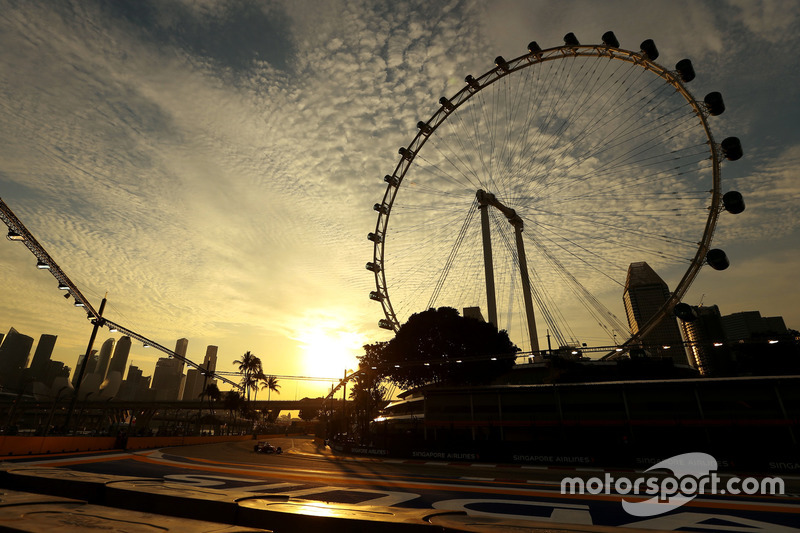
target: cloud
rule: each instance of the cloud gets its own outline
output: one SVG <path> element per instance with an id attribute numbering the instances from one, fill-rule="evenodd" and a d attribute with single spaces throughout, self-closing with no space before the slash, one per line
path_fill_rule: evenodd
<path id="1" fill-rule="evenodd" d="M 797 3 L 790 0 L 765 0 L 758 2 L 749 2 L 745 0 L 728 0 L 729 4 L 737 11 L 738 18 L 744 26 L 758 38 L 773 43 L 779 43 L 785 41 L 787 33 L 792 34 L 800 19 L 800 7 Z"/>
<path id="2" fill-rule="evenodd" d="M 718 4 L 698 2 L 663 4 L 618 3 L 598 9 L 592 2 L 555 3 L 446 1 L 378 4 L 370 1 L 186 2 L 86 3 L 72 9 L 45 2 L 6 7 L 0 25 L 0 110 L 0 193 L 81 288 L 98 299 L 108 290 L 116 312 L 135 329 L 160 340 L 188 336 L 202 344 L 228 344 L 237 356 L 263 341 L 284 351 L 314 316 L 341 316 L 345 327 L 364 336 L 365 342 L 386 334 L 374 328 L 381 308 L 366 297 L 375 284 L 363 264 L 373 257 L 366 233 L 375 229 L 376 213 L 370 207 L 384 196 L 383 176 L 392 172 L 400 159 L 397 151 L 416 135 L 415 123 L 433 116 L 440 96 L 451 96 L 464 86 L 464 75 L 485 72 L 499 53 L 514 58 L 535 38 L 543 47 L 559 45 L 563 34 L 574 30 L 583 42 L 597 42 L 607 28 L 615 31 L 623 46 L 635 49 L 644 38 L 655 38 L 667 64 L 691 55 L 701 75 L 691 88 L 700 94 L 717 82 L 731 92 L 731 111 L 713 124 L 744 137 L 753 130 L 753 141 L 744 142 L 748 159 L 726 177 L 744 193 L 752 223 L 734 230 L 721 223 L 720 237 L 751 239 L 763 234 L 788 235 L 793 209 L 768 193 L 774 189 L 793 199 L 791 168 L 798 156 L 793 149 L 774 149 L 783 155 L 774 162 L 750 154 L 764 153 L 755 134 L 782 117 L 766 102 L 747 105 L 762 85 L 782 87 L 786 103 L 796 94 L 790 77 L 748 55 L 747 72 L 765 76 L 743 77 L 737 54 L 760 38 L 768 45 L 769 28 L 787 28 L 773 6 L 728 5 L 737 16 L 733 29 L 717 16 Z M 23 302 L 43 278 L 33 271 L 22 285 L 7 287 L 9 301 Z M 455 209 L 444 217 L 452 226 L 426 227 L 429 240 L 449 237 L 462 219 Z M 771 130 L 776 147 L 794 134 L 791 122 Z M 424 251 L 433 265 L 445 259 L 434 248 Z M 477 293 L 482 281 L 471 279 L 461 291 Z M 421 209 L 427 197 L 400 196 Z M 417 279 L 412 268 L 401 273 L 411 287 Z M 585 172 L 602 164 L 597 158 L 583 163 Z M 391 237 L 395 246 L 403 242 L 402 227 Z M 58 300 L 42 314 L 57 316 Z M 655 208 L 653 198 L 639 207 Z M 410 178 L 402 195 L 413 191 Z M 12 317 L 12 303 L 1 316 Z"/>
<path id="3" fill-rule="evenodd" d="M 797 179 L 797 169 L 800 164 L 800 146 L 796 145 L 783 148 L 781 152 L 773 154 L 769 151 L 762 155 L 754 154 L 759 160 L 752 174 L 732 180 L 730 190 L 739 190 L 745 199 L 746 210 L 739 215 L 722 214 L 718 236 L 723 242 L 742 241 L 754 244 L 768 240 L 777 241 L 796 236 L 797 228 L 796 221 L 800 215 L 800 186 Z"/>

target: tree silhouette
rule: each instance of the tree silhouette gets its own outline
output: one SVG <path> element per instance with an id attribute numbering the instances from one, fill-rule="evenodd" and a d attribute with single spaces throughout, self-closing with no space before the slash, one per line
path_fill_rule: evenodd
<path id="1" fill-rule="evenodd" d="M 319 411 L 315 409 L 305 408 L 299 409 L 299 416 L 302 420 L 307 422 L 313 420 L 319 416 Z"/>
<path id="2" fill-rule="evenodd" d="M 280 386 L 277 378 L 273 375 L 266 376 L 262 374 L 260 379 L 261 383 L 261 390 L 268 390 L 268 401 L 270 400 L 272 391 L 277 392 L 275 393 L 280 394 Z"/>
<path id="3" fill-rule="evenodd" d="M 365 441 L 369 431 L 369 424 L 378 414 L 379 410 L 383 407 L 388 391 L 384 384 L 383 374 L 376 369 L 380 363 L 381 352 L 387 343 L 383 342 L 364 346 L 365 354 L 359 357 L 359 368 L 360 372 L 355 378 L 351 390 L 350 397 L 353 401 L 354 411 L 357 431 L 362 441 Z"/>
<path id="4" fill-rule="evenodd" d="M 432 383 L 467 384 L 487 383 L 496 377 L 510 370 L 514 363 L 518 349 L 510 340 L 505 330 L 498 331 L 492 324 L 473 318 L 461 317 L 456 309 L 441 307 L 412 315 L 406 323 L 401 326 L 393 339 L 382 345 L 371 345 L 374 353 L 366 352 L 377 364 L 371 363 L 369 367 L 378 366 L 378 372 L 400 387 L 407 389 Z"/>
<path id="5" fill-rule="evenodd" d="M 236 413 L 243 408 L 245 402 L 243 396 L 238 391 L 230 390 L 225 393 L 223 400 L 223 407 L 228 410 L 230 418 L 232 419 L 232 426 L 235 426 L 236 422 Z"/>
<path id="6" fill-rule="evenodd" d="M 209 401 L 209 409 L 213 416 L 214 412 L 213 407 L 213 402 L 220 400 L 221 396 L 221 392 L 218 387 L 217 383 L 209 383 L 203 390 L 200 395 L 201 402 L 207 397 Z"/>
<path id="7" fill-rule="evenodd" d="M 250 401 L 250 390 L 258 385 L 259 376 L 262 374 L 262 364 L 260 358 L 248 351 L 239 359 L 234 361 L 233 364 L 238 365 L 238 369 L 242 376 L 241 383 L 248 401 Z"/>

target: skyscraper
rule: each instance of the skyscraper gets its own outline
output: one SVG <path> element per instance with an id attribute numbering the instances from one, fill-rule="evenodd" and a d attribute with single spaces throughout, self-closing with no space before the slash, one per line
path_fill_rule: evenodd
<path id="1" fill-rule="evenodd" d="M 27 365 L 30 352 L 33 342 L 33 338 L 19 333 L 16 329 L 12 327 L 3 339 L 2 345 L 0 345 L 0 386 L 8 390 L 16 391 L 24 385 L 21 383 L 22 371 Z"/>
<path id="2" fill-rule="evenodd" d="M 782 317 L 762 317 L 759 311 L 748 311 L 746 312 L 738 312 L 721 317 L 722 325 L 725 331 L 727 339 L 731 341 L 746 340 L 750 340 L 755 336 L 769 334 L 787 334 L 787 329 L 785 323 Z"/>
<path id="3" fill-rule="evenodd" d="M 153 376 L 151 387 L 154 391 L 156 401 L 177 401 L 180 397 L 180 389 L 183 376 L 182 372 L 183 362 L 171 357 L 158 358 Z"/>
<path id="4" fill-rule="evenodd" d="M 146 401 L 151 400 L 150 393 L 153 392 L 149 389 L 150 381 L 150 377 L 143 376 L 143 372 L 135 365 L 130 365 L 128 372 L 127 377 L 122 383 L 119 391 L 117 395 L 117 399 L 131 401 Z"/>
<path id="5" fill-rule="evenodd" d="M 94 372 L 97 365 L 98 359 L 97 350 L 92 350 L 89 358 L 86 363 L 86 367 L 83 373 L 84 378 Z M 75 371 L 71 380 L 74 387 L 77 387 L 77 380 L 81 367 L 84 363 L 85 354 L 81 354 L 78 359 Z"/>
<path id="6" fill-rule="evenodd" d="M 109 338 L 102 344 L 99 355 L 99 358 L 96 366 L 94 372 L 100 375 L 101 381 L 105 378 L 109 367 L 111 356 L 116 342 L 114 338 Z"/>
<path id="7" fill-rule="evenodd" d="M 131 340 L 129 336 L 124 336 L 117 342 L 113 356 L 110 362 L 108 372 L 117 371 L 123 376 L 125 371 L 131 346 Z"/>
<path id="8" fill-rule="evenodd" d="M 703 376 L 713 376 L 725 372 L 728 368 L 730 361 L 729 349 L 724 345 L 725 335 L 719 309 L 716 305 L 702 307 L 693 307 L 696 315 L 695 319 L 691 321 L 679 321 L 680 328 L 687 343 L 686 350 L 690 366 L 698 370 Z"/>
<path id="9" fill-rule="evenodd" d="M 57 337 L 56 335 L 42 334 L 39 340 L 30 365 L 31 375 L 34 380 L 43 382 L 48 371 L 49 364 Z"/>
<path id="10" fill-rule="evenodd" d="M 177 340 L 176 345 L 174 352 L 179 356 L 178 361 L 180 365 L 180 371 L 182 374 L 185 360 L 188 348 L 188 339 L 182 338 Z"/>
<path id="11" fill-rule="evenodd" d="M 193 401 L 198 399 L 206 386 L 214 381 L 207 377 L 205 372 L 214 372 L 216 367 L 217 352 L 218 346 L 208 345 L 203 363 L 200 369 L 188 369 L 186 376 L 186 380 L 184 390 L 182 397 L 182 401 Z"/>
<path id="12" fill-rule="evenodd" d="M 669 288 L 660 276 L 645 262 L 630 263 L 624 291 L 623 299 L 631 335 L 637 334 L 649 319 L 653 317 L 670 296 Z M 674 363 L 686 365 L 687 359 L 676 318 L 672 316 L 667 316 L 660 323 L 641 339 L 641 343 L 649 349 L 651 355 L 659 355 L 671 357 Z"/>
<path id="13" fill-rule="evenodd" d="M 213 345 L 207 346 L 206 354 L 204 358 L 203 367 L 206 371 L 210 372 L 214 372 L 216 369 L 218 347 Z"/>

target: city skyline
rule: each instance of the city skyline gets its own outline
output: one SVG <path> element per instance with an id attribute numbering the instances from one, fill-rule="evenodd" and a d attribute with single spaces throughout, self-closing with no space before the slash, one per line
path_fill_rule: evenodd
<path id="1" fill-rule="evenodd" d="M 2 2 L 0 21 L 1 64 L 0 195 L 89 299 L 97 304 L 108 291 L 107 317 L 167 346 L 179 338 L 189 338 L 188 358 L 201 363 L 206 345 L 219 345 L 218 370 L 234 370 L 233 361 L 249 350 L 260 357 L 268 374 L 336 377 L 354 366 L 361 345 L 389 337 L 377 327 L 381 307 L 367 298 L 375 283 L 363 264 L 372 258 L 366 234 L 375 228 L 374 205 L 385 187 L 382 177 L 396 165 L 397 148 L 414 136 L 416 122 L 431 115 L 440 96 L 453 94 L 467 74 L 487 71 L 496 56 L 517 57 L 533 38 L 543 46 L 558 46 L 568 31 L 590 44 L 612 29 L 624 48 L 636 49 L 643 39 L 654 38 L 667 66 L 684 57 L 691 57 L 699 78 L 689 87 L 699 99 L 709 90 L 721 90 L 728 109 L 712 126 L 719 139 L 735 134 L 742 140 L 745 158 L 723 169 L 724 190 L 740 190 L 748 207 L 744 213 L 720 223 L 713 244 L 726 250 L 732 266 L 722 273 L 704 267 L 684 300 L 693 306 L 704 300 L 731 312 L 756 309 L 769 316 L 782 315 L 790 329 L 800 325 L 793 275 L 799 262 L 795 206 L 800 190 L 793 175 L 800 161 L 800 135 L 797 131 L 799 60 L 784 53 L 797 40 L 798 6 L 792 2 L 691 2 L 646 6 L 625 2 L 600 6 L 582 2 L 440 2 L 387 10 L 369 2 L 332 2 L 310 9 L 301 3 L 185 4 L 181 2 L 94 4 L 69 7 L 32 2 L 19 7 Z M 36 270 L 34 257 L 23 247 L 2 242 L 0 323 L 31 336 L 58 334 L 53 358 L 71 366 L 85 350 L 91 327 L 84 314 L 63 300 L 52 277 Z M 127 363 L 149 370 L 161 355 L 133 345 Z M 620 291 L 614 311 L 624 317 Z M 96 348 L 108 337 L 101 330 Z"/>

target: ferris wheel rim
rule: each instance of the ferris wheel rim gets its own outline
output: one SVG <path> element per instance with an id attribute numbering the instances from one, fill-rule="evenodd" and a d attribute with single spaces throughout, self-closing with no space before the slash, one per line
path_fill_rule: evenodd
<path id="1" fill-rule="evenodd" d="M 404 178 L 420 150 L 431 136 L 456 110 L 482 91 L 501 79 L 516 72 L 542 63 L 580 57 L 625 61 L 657 75 L 674 88 L 684 98 L 700 121 L 708 144 L 711 162 L 712 189 L 708 213 L 703 232 L 696 251 L 687 269 L 668 299 L 650 320 L 634 335 L 621 345 L 625 346 L 645 335 L 663 319 L 681 299 L 692 284 L 704 263 L 712 240 L 722 203 L 720 161 L 720 149 L 715 140 L 708 121 L 709 113 L 704 103 L 698 101 L 688 90 L 676 71 L 667 69 L 649 58 L 645 52 L 639 52 L 603 45 L 565 45 L 533 51 L 507 61 L 498 56 L 495 66 L 478 77 L 467 76 L 464 87 L 451 98 L 441 97 L 439 107 L 427 121 L 418 123 L 418 131 L 409 144 L 400 149 L 400 158 L 392 173 L 385 176 L 387 184 L 381 203 L 374 205 L 378 215 L 374 233 L 369 234 L 374 243 L 372 269 L 376 284 L 375 299 L 381 303 L 385 317 L 379 323 L 381 327 L 396 332 L 401 325 L 391 302 L 385 272 L 385 239 L 394 202 Z"/>

